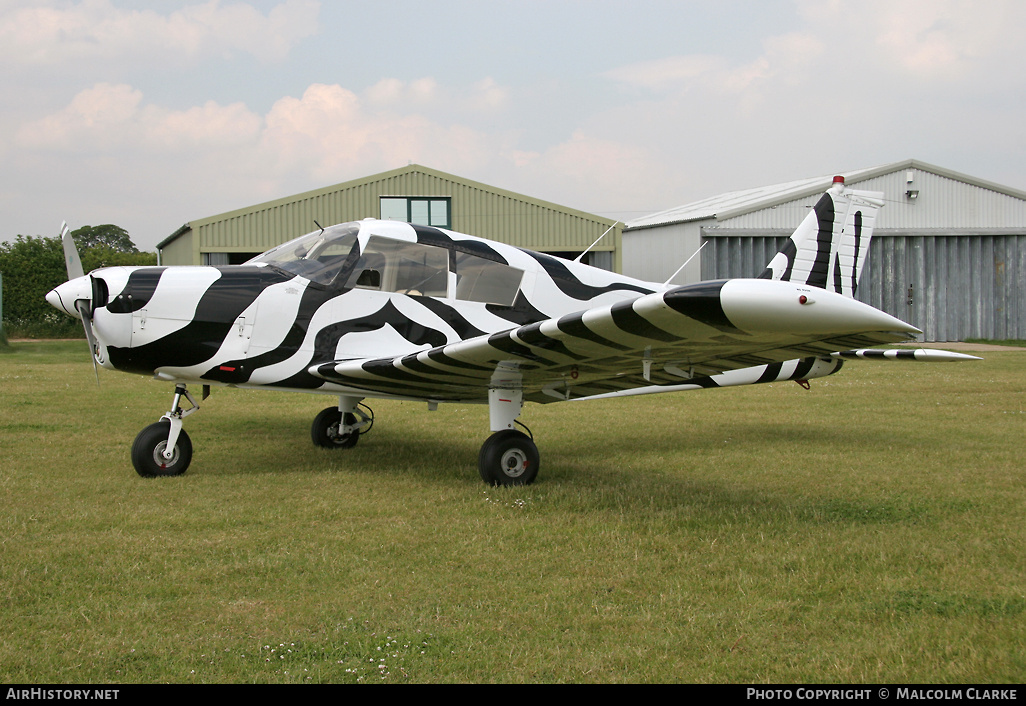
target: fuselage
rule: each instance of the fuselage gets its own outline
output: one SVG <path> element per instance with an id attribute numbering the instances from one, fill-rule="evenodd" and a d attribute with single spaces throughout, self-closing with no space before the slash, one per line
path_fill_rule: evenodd
<path id="1" fill-rule="evenodd" d="M 314 232 L 276 248 L 243 265 L 216 267 L 120 267 L 100 269 L 60 286 L 47 297 L 54 306 L 77 317 L 76 300 L 90 299 L 97 360 L 105 368 L 151 375 L 180 382 L 270 386 L 338 393 L 346 390 L 311 374 L 309 369 L 325 362 L 358 358 L 403 355 L 645 295 L 666 288 L 585 265 L 462 234 L 398 222 L 367 219 Z"/>

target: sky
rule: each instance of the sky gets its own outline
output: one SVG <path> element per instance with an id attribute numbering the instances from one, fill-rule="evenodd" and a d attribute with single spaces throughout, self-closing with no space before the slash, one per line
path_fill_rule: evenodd
<path id="1" fill-rule="evenodd" d="M 56 235 L 63 219 L 72 227 L 113 223 L 126 229 L 140 249 L 151 250 L 183 223 L 414 163 L 611 218 L 628 220 L 721 193 L 913 159 L 1026 191 L 1026 4 L 1018 0 L 672 0 L 415 0 L 185 0 L 0 0 L 0 241 L 23 235 Z"/>

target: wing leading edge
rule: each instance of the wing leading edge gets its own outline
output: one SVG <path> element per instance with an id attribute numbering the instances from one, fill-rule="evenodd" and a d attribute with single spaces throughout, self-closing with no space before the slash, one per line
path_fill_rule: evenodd
<path id="1" fill-rule="evenodd" d="M 687 285 L 626 301 L 396 357 L 334 361 L 310 367 L 310 373 L 322 379 L 370 394 L 442 401 L 487 401 L 489 389 L 521 389 L 525 400 L 548 402 L 580 398 L 656 385 L 679 385 L 728 371 L 811 357 L 829 357 L 834 351 L 910 340 L 919 330 L 883 312 L 839 294 L 789 282 L 770 280 L 727 280 Z"/>

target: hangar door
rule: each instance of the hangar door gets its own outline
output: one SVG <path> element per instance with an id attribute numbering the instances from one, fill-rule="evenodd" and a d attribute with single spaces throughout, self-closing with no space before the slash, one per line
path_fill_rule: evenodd
<path id="1" fill-rule="evenodd" d="M 877 233 L 873 238 L 869 257 L 861 278 L 856 298 L 911 323 L 924 331 L 924 341 L 953 341 L 968 338 L 1007 339 L 1026 339 L 1026 235 L 888 235 Z M 710 242 L 702 251 L 702 279 L 757 276 L 786 240 L 783 236 L 767 235 L 742 237 L 722 236 L 704 238 Z"/>

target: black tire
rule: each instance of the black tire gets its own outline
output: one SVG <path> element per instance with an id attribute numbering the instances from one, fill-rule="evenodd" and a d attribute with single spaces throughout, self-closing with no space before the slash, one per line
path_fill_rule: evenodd
<path id="1" fill-rule="evenodd" d="M 145 477 L 177 476 L 185 473 L 190 464 L 193 451 L 191 441 L 184 429 L 180 431 L 175 447 L 174 454 L 171 460 L 164 459 L 162 454 L 166 447 L 170 429 L 170 421 L 162 420 L 143 429 L 137 436 L 132 446 L 131 455 L 133 465 L 140 476 Z"/>
<path id="2" fill-rule="evenodd" d="M 479 454 L 479 471 L 482 479 L 487 483 L 494 486 L 515 486 L 532 484 L 536 478 L 539 470 L 539 453 L 535 444 L 528 436 L 517 430 L 504 430 L 491 435 L 483 445 Z"/>
<path id="3" fill-rule="evenodd" d="M 311 436 L 314 444 L 321 447 L 334 449 L 345 448 L 351 448 L 357 444 L 360 435 L 358 431 L 347 434 L 339 434 L 339 427 L 344 415 L 335 407 L 330 407 L 325 409 L 316 416 L 311 427 Z M 356 422 L 356 416 L 350 412 L 345 414 L 345 423 L 350 425 Z"/>

